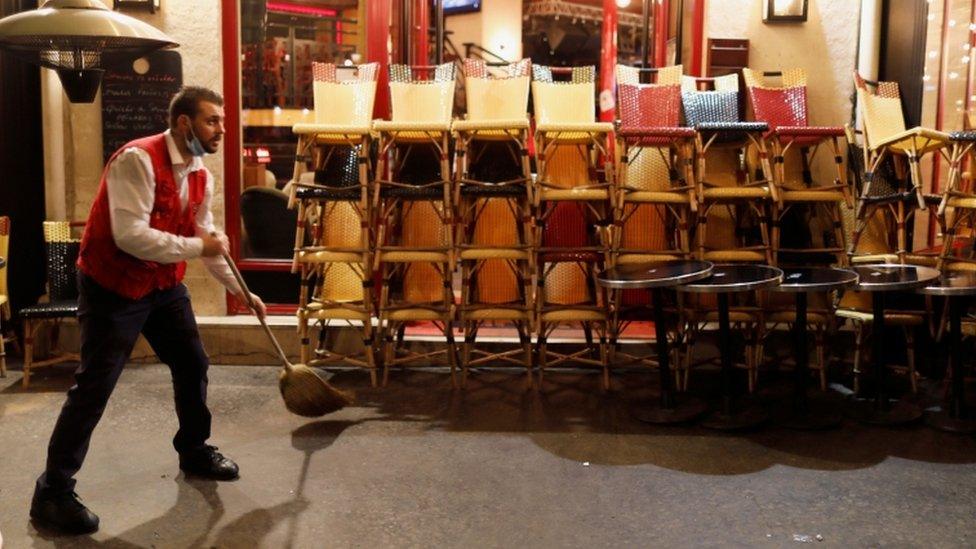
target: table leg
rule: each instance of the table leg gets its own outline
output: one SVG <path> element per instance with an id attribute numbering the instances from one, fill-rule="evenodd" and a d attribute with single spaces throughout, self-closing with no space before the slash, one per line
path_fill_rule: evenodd
<path id="1" fill-rule="evenodd" d="M 789 410 L 780 415 L 779 422 L 783 427 L 805 430 L 823 429 L 833 427 L 839 424 L 841 420 L 841 415 L 838 407 L 832 406 L 821 398 L 812 399 L 808 396 L 810 371 L 809 367 L 807 321 L 807 309 L 808 297 L 805 292 L 796 293 L 795 308 L 794 333 L 796 357 L 794 389 Z"/>
<path id="2" fill-rule="evenodd" d="M 922 410 L 913 404 L 898 400 L 892 406 L 892 400 L 888 397 L 887 378 L 887 368 L 884 358 L 883 332 L 884 328 L 884 292 L 872 292 L 873 313 L 872 336 L 873 340 L 872 353 L 872 361 L 873 375 L 876 386 L 875 398 L 871 399 L 855 399 L 848 409 L 849 416 L 857 420 L 868 424 L 889 425 L 897 425 L 911 422 L 922 416 Z"/>
<path id="3" fill-rule="evenodd" d="M 638 420 L 645 422 L 659 424 L 670 424 L 687 422 L 704 413 L 707 408 L 706 404 L 699 399 L 689 398 L 680 398 L 675 394 L 667 338 L 667 326 L 663 302 L 664 294 L 663 289 L 655 288 L 650 291 L 653 304 L 655 331 L 656 329 L 656 348 L 660 379 L 660 395 L 659 402 L 644 402 L 637 405 L 633 413 Z"/>
<path id="4" fill-rule="evenodd" d="M 702 423 L 703 427 L 720 430 L 736 430 L 754 427 L 766 420 L 767 416 L 763 410 L 752 402 L 736 402 L 734 388 L 734 369 L 732 363 L 728 294 L 720 293 L 718 297 L 719 335 L 719 344 L 721 356 L 721 384 L 722 402 L 721 409 L 708 416 Z"/>
<path id="5" fill-rule="evenodd" d="M 939 410 L 926 413 L 926 422 L 931 426 L 940 430 L 959 433 L 976 433 L 976 420 L 968 410 L 965 400 L 965 391 L 963 358 L 961 346 L 961 320 L 962 314 L 965 309 L 965 300 L 961 297 L 948 297 L 949 315 L 949 335 L 950 393 L 947 406 Z"/>

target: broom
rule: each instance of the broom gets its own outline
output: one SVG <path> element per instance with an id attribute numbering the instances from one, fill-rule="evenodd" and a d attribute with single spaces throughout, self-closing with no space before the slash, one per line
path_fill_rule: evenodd
<path id="1" fill-rule="evenodd" d="M 290 363 L 276 338 L 273 334 L 264 318 L 259 316 L 259 320 L 265 332 L 272 343 L 284 367 L 279 376 L 279 388 L 286 407 L 292 413 L 307 417 L 318 417 L 338 410 L 354 402 L 353 396 L 332 386 L 307 365 Z M 237 267 L 228 254 L 224 253 L 223 257 L 231 269 L 242 291 L 246 297 L 248 306 L 253 310 L 255 305 L 248 289 Z"/>

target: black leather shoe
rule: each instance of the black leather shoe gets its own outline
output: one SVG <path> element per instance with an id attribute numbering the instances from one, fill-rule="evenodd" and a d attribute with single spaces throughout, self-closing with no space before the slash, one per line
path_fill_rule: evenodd
<path id="1" fill-rule="evenodd" d="M 50 494 L 35 492 L 30 509 L 30 515 L 37 527 L 62 534 L 77 535 L 95 533 L 99 527 L 99 518 L 80 502 L 76 493 L 70 491 L 60 493 Z"/>
<path id="2" fill-rule="evenodd" d="M 186 454 L 180 454 L 180 469 L 190 475 L 216 480 L 236 480 L 239 476 L 239 469 L 236 463 L 219 453 L 216 446 L 207 445 L 200 449 Z"/>

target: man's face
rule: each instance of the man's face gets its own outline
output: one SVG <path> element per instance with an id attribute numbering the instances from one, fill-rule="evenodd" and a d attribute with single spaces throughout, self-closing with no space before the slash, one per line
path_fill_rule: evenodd
<path id="1" fill-rule="evenodd" d="M 200 101 L 197 112 L 194 118 L 185 117 L 187 126 L 199 140 L 206 151 L 211 154 L 216 153 L 225 130 L 224 126 L 225 114 L 223 107 L 207 101 Z M 187 130 L 187 138 L 193 139 Z"/>

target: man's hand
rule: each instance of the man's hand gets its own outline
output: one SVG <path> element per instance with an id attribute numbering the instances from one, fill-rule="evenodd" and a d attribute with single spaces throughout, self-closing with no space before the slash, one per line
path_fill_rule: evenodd
<path id="1" fill-rule="evenodd" d="M 260 298 L 260 297 L 253 293 L 250 293 L 251 300 L 253 304 L 253 308 L 249 305 L 247 297 L 242 291 L 236 295 L 236 298 L 243 304 L 250 307 L 259 318 L 265 318 L 267 313 L 266 306 Z"/>
<path id="2" fill-rule="evenodd" d="M 201 237 L 203 244 L 202 256 L 207 257 L 220 256 L 226 253 L 229 253 L 229 241 L 227 236 L 221 232 L 215 232 L 210 235 L 202 235 Z"/>

